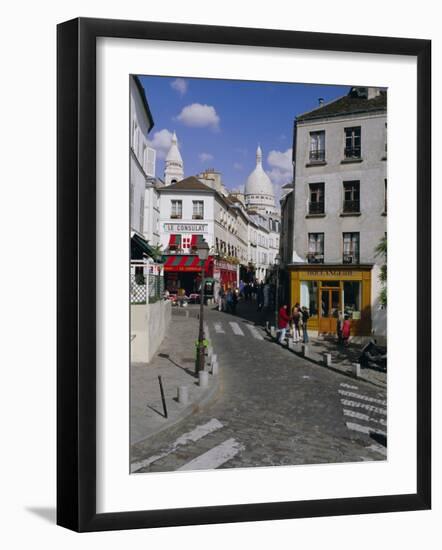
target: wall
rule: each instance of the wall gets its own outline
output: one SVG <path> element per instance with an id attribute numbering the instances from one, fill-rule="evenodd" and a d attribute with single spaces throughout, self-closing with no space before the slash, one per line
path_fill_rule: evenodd
<path id="1" fill-rule="evenodd" d="M 2 239 L 3 256 L 19 263 L 22 255 L 17 239 L 28 242 L 29 228 L 38 236 L 38 246 L 29 247 L 26 254 L 28 264 L 40 266 L 32 274 L 32 308 L 28 304 L 31 294 L 6 291 L 13 288 L 29 288 L 28 270 L 7 269 L 1 270 L 2 308 L 2 344 L 0 348 L 4 391 L 0 403 L 4 449 L 0 457 L 2 490 L 1 509 L 3 518 L 2 539 L 10 550 L 33 547 L 54 550 L 94 549 L 103 544 L 107 550 L 142 547 L 147 548 L 204 550 L 290 548 L 326 548 L 330 550 L 417 549 L 436 550 L 440 545 L 442 514 L 441 486 L 442 440 L 442 402 L 438 395 L 442 382 L 442 369 L 433 368 L 433 471 L 435 492 L 432 511 L 211 525 L 78 535 L 54 526 L 55 516 L 55 294 L 55 89 L 55 24 L 79 16 L 243 26 L 357 34 L 433 38 L 433 97 L 438 98 L 442 87 L 442 38 L 436 2 L 423 0 L 418 3 L 405 0 L 399 8 L 396 2 L 373 2 L 368 10 L 350 9 L 348 2 L 315 1 L 315 5 L 276 0 L 269 6 L 225 0 L 221 3 L 190 1 L 146 4 L 138 1 L 68 0 L 62 3 L 25 1 L 5 4 L 3 11 L 6 21 L 0 37 L 3 55 L 2 66 L 6 81 L 19 84 L 1 87 L 2 131 L 2 180 L 11 184 L 2 186 L 0 226 L 2 235 L 10 235 L 13 227 L 15 238 Z M 23 130 L 15 105 L 27 106 L 25 119 L 37 133 L 26 151 L 26 164 L 34 174 L 17 185 L 17 169 L 24 161 Z M 442 216 L 436 215 L 442 200 L 442 186 L 434 185 L 434 235 L 441 236 Z M 442 271 L 440 238 L 433 238 L 433 281 Z M 442 309 L 442 286 L 435 284 L 433 299 L 435 313 Z M 441 315 L 434 315 L 432 340 L 438 343 L 442 329 Z M 433 105 L 433 118 L 439 128 L 442 118 L 442 102 L 437 99 Z M 442 165 L 434 154 L 433 181 L 442 182 Z M 435 129 L 433 137 L 434 152 L 442 150 L 442 134 Z M 23 309 L 31 329 L 25 334 L 16 328 L 23 325 Z M 24 223 L 17 223 L 17 204 Z M 24 346 L 33 352 L 20 353 Z"/>
<path id="2" fill-rule="evenodd" d="M 131 305 L 131 362 L 139 362 L 148 363 L 152 358 L 159 347 L 167 331 L 171 318 L 171 302 L 160 300 L 154 303 L 143 305 Z"/>

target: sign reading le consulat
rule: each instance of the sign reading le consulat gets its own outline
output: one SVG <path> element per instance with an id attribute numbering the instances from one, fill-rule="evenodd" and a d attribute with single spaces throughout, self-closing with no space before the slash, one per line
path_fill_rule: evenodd
<path id="1" fill-rule="evenodd" d="M 175 223 L 164 223 L 164 230 L 170 232 L 180 232 L 199 233 L 203 233 L 207 232 L 207 224 L 197 224 L 189 223 L 191 224 Z"/>

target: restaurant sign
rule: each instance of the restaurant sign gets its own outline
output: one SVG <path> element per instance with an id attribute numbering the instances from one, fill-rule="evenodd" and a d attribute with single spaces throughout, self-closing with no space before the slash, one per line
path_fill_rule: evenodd
<path id="1" fill-rule="evenodd" d="M 202 233 L 206 233 L 207 231 L 208 224 L 188 223 L 189 224 L 183 223 L 164 223 L 164 231 L 166 232 L 179 233 L 183 232 L 184 233 L 195 233 L 193 234 Z"/>
<path id="2" fill-rule="evenodd" d="M 311 280 L 363 280 L 363 272 L 359 270 L 344 270 L 334 269 L 326 270 L 328 269 L 318 270 L 317 269 L 309 271 L 298 271 L 298 279 Z"/>

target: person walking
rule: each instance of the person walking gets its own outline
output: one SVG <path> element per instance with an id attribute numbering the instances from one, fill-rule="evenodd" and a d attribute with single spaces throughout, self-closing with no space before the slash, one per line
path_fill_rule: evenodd
<path id="1" fill-rule="evenodd" d="M 299 303 L 296 303 L 293 308 L 292 310 L 293 330 L 293 339 L 296 343 L 300 341 L 301 339 L 300 327 L 302 315 L 301 308 Z"/>
<path id="2" fill-rule="evenodd" d="M 343 323 L 344 320 L 342 311 L 339 311 L 337 321 L 337 328 L 336 326 L 337 334 L 337 341 L 338 345 L 342 345 L 343 341 L 342 335 Z"/>
<path id="3" fill-rule="evenodd" d="M 279 310 L 278 315 L 278 323 L 279 335 L 278 342 L 283 345 L 285 338 L 287 329 L 289 325 L 290 317 L 288 314 L 288 306 L 284 303 Z"/>
<path id="4" fill-rule="evenodd" d="M 227 313 L 231 313 L 233 310 L 233 292 L 231 288 L 229 287 L 226 294 L 226 311 Z"/>
<path id="5" fill-rule="evenodd" d="M 264 283 L 262 282 L 258 285 L 257 294 L 257 310 L 260 311 L 262 310 L 264 303 Z"/>
<path id="6" fill-rule="evenodd" d="M 350 321 L 348 315 L 345 315 L 342 327 L 342 341 L 344 346 L 348 346 L 349 343 L 350 331 L 351 326 Z"/>
<path id="7" fill-rule="evenodd" d="M 222 285 L 220 285 L 220 287 L 218 291 L 218 297 L 217 295 L 218 301 L 218 308 L 220 312 L 224 310 L 224 306 L 225 294 L 224 289 Z"/>
<path id="8" fill-rule="evenodd" d="M 307 307 L 303 306 L 301 309 L 302 315 L 302 325 L 303 339 L 303 343 L 305 344 L 309 342 L 308 331 L 307 327 L 309 316 L 310 318 L 309 312 Z"/>
<path id="9" fill-rule="evenodd" d="M 238 289 L 232 289 L 232 300 L 231 304 L 232 314 L 236 314 L 236 309 L 238 301 L 238 293 L 239 293 Z"/>

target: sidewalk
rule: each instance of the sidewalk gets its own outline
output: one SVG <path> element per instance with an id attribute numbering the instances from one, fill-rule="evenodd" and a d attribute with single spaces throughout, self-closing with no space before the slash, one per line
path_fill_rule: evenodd
<path id="1" fill-rule="evenodd" d="M 173 308 L 172 313 L 172 319 L 165 338 L 150 363 L 131 363 L 131 405 L 130 403 L 131 425 L 131 445 L 146 439 L 181 420 L 214 397 L 217 391 L 219 375 L 215 376 L 209 375 L 209 386 L 202 389 L 198 384 L 198 379 L 195 375 L 195 342 L 198 336 L 198 310 L 190 308 Z M 188 405 L 184 405 L 177 402 L 177 390 L 178 386 L 187 386 L 189 395 Z M 162 378 L 168 415 L 165 418 L 158 379 L 159 374 Z"/>

